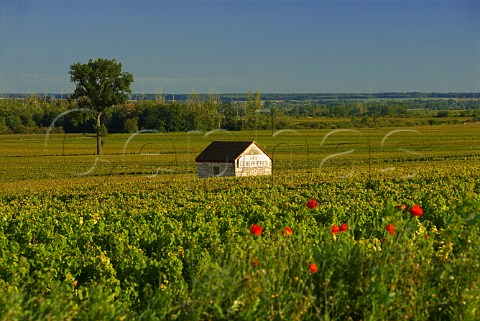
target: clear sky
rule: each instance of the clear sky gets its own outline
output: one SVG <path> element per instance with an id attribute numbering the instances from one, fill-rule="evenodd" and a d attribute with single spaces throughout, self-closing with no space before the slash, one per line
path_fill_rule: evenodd
<path id="1" fill-rule="evenodd" d="M 72 93 L 74 86 L 69 80 L 69 65 L 78 62 L 86 63 L 91 58 L 115 58 L 135 79 L 131 91 L 138 93 L 241 93 L 258 90 L 263 93 L 312 92 L 316 93 L 409 91 L 430 92 L 480 92 L 480 1 L 321 1 L 273 0 L 245 1 L 225 0 L 221 1 L 69 0 L 0 0 L 0 92 L 44 93 Z"/>

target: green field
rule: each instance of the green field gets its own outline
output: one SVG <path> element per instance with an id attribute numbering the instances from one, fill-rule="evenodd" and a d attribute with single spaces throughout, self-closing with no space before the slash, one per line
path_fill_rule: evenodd
<path id="1" fill-rule="evenodd" d="M 204 133 L 200 132 L 182 133 L 160 133 L 142 132 L 135 134 L 115 134 L 106 136 L 103 156 L 95 156 L 95 136 L 86 134 L 5 135 L 0 137 L 0 170 L 2 181 L 8 181 L 86 177 L 102 177 L 107 178 L 126 175 L 155 177 L 195 175 L 195 157 L 213 140 L 255 140 L 269 152 L 274 160 L 274 171 L 280 174 L 286 171 L 296 170 L 310 172 L 316 175 L 331 171 L 327 168 L 357 167 L 370 166 L 370 172 L 382 171 L 407 164 L 416 167 L 438 162 L 457 160 L 476 163 L 480 156 L 480 124 L 455 125 L 370 129 L 348 129 L 257 131 L 234 132 L 222 131 Z"/>
<path id="2" fill-rule="evenodd" d="M 105 137 L 104 155 L 96 157 L 94 135 L 0 135 L 0 320 L 401 320 L 479 320 L 480 314 L 480 124 L 468 124 L 399 128 L 285 131 L 216 132 L 115 134 Z M 274 159 L 273 175 L 266 177 L 196 179 L 194 157 L 213 140 L 256 140 Z M 332 234 L 332 227 L 346 224 L 348 230 Z M 416 217 L 410 212 L 416 203 L 424 214 Z M 251 234 L 252 224 L 263 227 L 261 235 Z M 310 208 L 305 205 L 311 198 L 318 201 L 318 207 Z M 283 229 L 288 226 L 294 233 L 288 236 Z"/>

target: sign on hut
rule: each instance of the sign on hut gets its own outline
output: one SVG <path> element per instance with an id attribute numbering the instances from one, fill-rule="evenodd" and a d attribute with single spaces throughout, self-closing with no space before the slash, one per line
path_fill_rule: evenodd
<path id="1" fill-rule="evenodd" d="M 195 159 L 197 167 L 197 175 L 202 178 L 220 176 L 245 176 L 268 175 L 272 174 L 272 158 L 254 141 L 213 141 Z"/>

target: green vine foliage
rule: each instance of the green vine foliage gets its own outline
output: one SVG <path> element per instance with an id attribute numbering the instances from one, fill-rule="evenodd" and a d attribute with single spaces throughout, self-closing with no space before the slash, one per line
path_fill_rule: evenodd
<path id="1" fill-rule="evenodd" d="M 419 172 L 415 178 L 396 179 L 355 174 L 345 179 L 312 182 L 309 175 L 277 176 L 273 182 L 270 178 L 167 180 L 141 178 L 82 185 L 62 185 L 1 193 L 0 201 L 0 320 L 345 320 L 474 320 L 479 318 L 480 294 L 479 254 L 480 179 L 478 167 L 449 166 Z M 422 210 L 422 215 L 414 216 L 409 211 L 416 203 Z M 254 223 L 262 228 L 259 235 L 252 234 L 250 229 Z M 318 201 L 307 206 L 310 198 Z M 337 225 L 343 229 L 332 233 Z"/>

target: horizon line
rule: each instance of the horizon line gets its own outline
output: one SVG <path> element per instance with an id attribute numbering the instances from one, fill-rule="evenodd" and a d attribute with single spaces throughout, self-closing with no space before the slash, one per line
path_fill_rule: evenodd
<path id="1" fill-rule="evenodd" d="M 480 94 L 480 91 L 388 91 L 366 92 L 357 91 L 359 92 L 263 92 L 257 91 L 235 92 L 197 92 L 193 91 L 188 93 L 184 92 L 171 93 L 153 92 L 149 93 L 143 92 L 132 92 L 127 95 L 189 95 L 193 94 L 204 95 L 244 95 L 249 93 L 254 94 L 258 92 L 262 95 L 338 95 L 370 95 L 393 94 L 445 94 Z M 74 92 L 61 93 L 57 92 L 40 92 L 32 91 L 30 92 L 0 92 L 0 97 L 4 95 L 42 96 L 51 95 L 70 95 Z"/>

